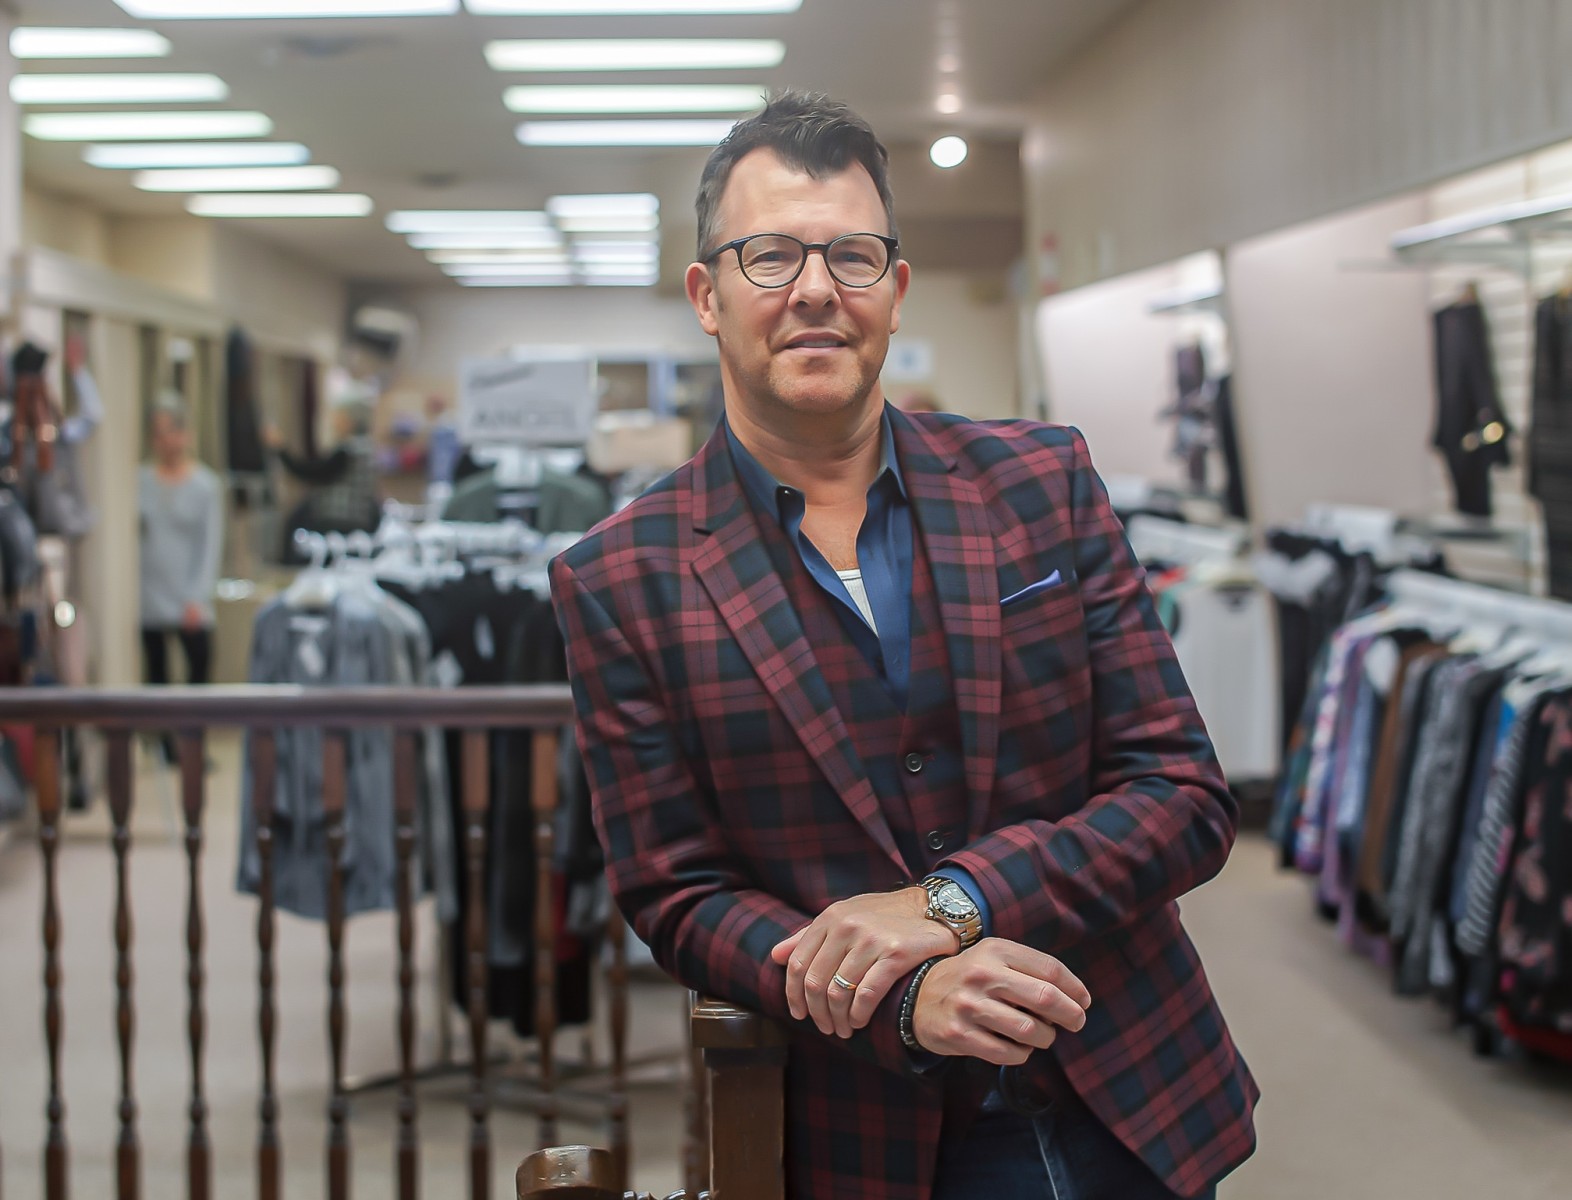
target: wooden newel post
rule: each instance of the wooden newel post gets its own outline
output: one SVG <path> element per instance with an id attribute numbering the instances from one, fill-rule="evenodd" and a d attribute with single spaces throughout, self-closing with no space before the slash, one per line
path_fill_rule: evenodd
<path id="1" fill-rule="evenodd" d="M 710 1188 L 715 1200 L 784 1200 L 784 1099 L 787 1038 L 785 1029 L 775 1021 L 713 999 L 701 998 L 694 1005 L 691 1018 L 692 1043 L 702 1054 L 709 1083 L 710 1113 Z"/>
<path id="2" fill-rule="evenodd" d="M 516 1172 L 516 1189 L 518 1200 L 623 1200 L 623 1192 L 617 1177 L 617 1164 L 614 1155 L 608 1150 L 583 1146 L 559 1146 L 538 1150 L 527 1157 Z"/>

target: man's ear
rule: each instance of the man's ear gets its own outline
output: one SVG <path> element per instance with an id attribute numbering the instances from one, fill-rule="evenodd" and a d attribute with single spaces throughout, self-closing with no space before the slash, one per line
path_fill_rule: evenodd
<path id="1" fill-rule="evenodd" d="M 690 264 L 685 273 L 685 290 L 702 329 L 712 337 L 718 335 L 718 324 L 717 313 L 719 306 L 711 271 L 703 264 L 695 262 Z"/>
<path id="2" fill-rule="evenodd" d="M 893 272 L 896 291 L 895 303 L 892 307 L 889 332 L 893 334 L 899 331 L 901 306 L 909 286 L 911 270 L 909 262 L 903 259 L 899 259 L 894 266 Z"/>

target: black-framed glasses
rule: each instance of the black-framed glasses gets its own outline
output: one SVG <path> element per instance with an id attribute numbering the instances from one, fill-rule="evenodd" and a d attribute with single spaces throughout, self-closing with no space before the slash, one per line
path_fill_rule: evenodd
<path id="1" fill-rule="evenodd" d="M 762 288 L 781 288 L 793 283 L 803 271 L 809 252 L 819 251 L 833 280 L 845 287 L 870 288 L 885 277 L 898 250 L 898 239 L 872 233 L 861 232 L 842 235 L 826 243 L 806 243 L 790 235 L 778 233 L 759 233 L 724 243 L 703 258 L 708 264 L 729 250 L 735 251 L 742 274 L 751 283 Z"/>

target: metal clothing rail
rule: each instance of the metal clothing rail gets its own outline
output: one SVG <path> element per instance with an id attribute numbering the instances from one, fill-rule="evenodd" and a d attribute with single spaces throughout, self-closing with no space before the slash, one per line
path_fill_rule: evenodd
<path id="1" fill-rule="evenodd" d="M 1557 601 L 1526 596 L 1417 571 L 1399 570 L 1388 577 L 1386 588 L 1395 601 L 1443 616 L 1456 617 L 1468 622 L 1540 636 L 1554 642 L 1572 644 L 1572 605 Z"/>
<path id="2" fill-rule="evenodd" d="M 1127 535 L 1136 556 L 1141 562 L 1158 561 L 1186 565 L 1234 559 L 1240 556 L 1248 546 L 1248 535 L 1246 531 L 1194 525 L 1140 514 L 1131 518 L 1127 526 Z"/>

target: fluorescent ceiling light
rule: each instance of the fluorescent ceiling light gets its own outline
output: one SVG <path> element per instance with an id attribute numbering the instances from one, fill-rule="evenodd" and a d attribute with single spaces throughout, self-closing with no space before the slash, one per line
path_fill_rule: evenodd
<path id="1" fill-rule="evenodd" d="M 11 98 L 18 104 L 35 105 L 222 102 L 228 98 L 229 89 L 222 79 L 212 74 L 115 73 L 111 74 L 27 74 L 12 76 L 9 87 Z"/>
<path id="2" fill-rule="evenodd" d="M 418 233 L 410 235 L 408 241 L 411 247 L 418 250 L 494 250 L 556 248 L 562 244 L 562 237 L 555 229 L 541 228 L 510 231 L 484 231 Z"/>
<path id="3" fill-rule="evenodd" d="M 392 232 L 409 234 L 416 233 L 494 231 L 513 231 L 550 228 L 546 214 L 540 211 L 423 210 L 404 210 L 390 213 L 386 219 L 386 227 Z"/>
<path id="4" fill-rule="evenodd" d="M 587 262 L 578 264 L 579 271 L 587 277 L 627 277 L 643 275 L 654 276 L 657 272 L 657 264 L 647 263 L 631 266 L 625 263 L 605 262 Z"/>
<path id="5" fill-rule="evenodd" d="M 263 114 L 254 112 L 121 112 L 117 113 L 65 113 L 33 114 L 24 118 L 24 131 L 41 140 L 68 141 L 162 141 L 192 139 L 246 138 L 265 137 L 272 131 L 272 121 Z"/>
<path id="6" fill-rule="evenodd" d="M 558 275 L 568 273 L 570 265 L 563 261 L 541 261 L 533 262 L 460 264 L 444 264 L 441 269 L 450 276 L 478 277 Z"/>
<path id="7" fill-rule="evenodd" d="M 310 152 L 305 145 L 297 143 L 199 143 L 186 143 L 90 145 L 83 150 L 84 160 L 92 166 L 109 169 L 142 169 L 300 165 L 310 161 Z"/>
<path id="8" fill-rule="evenodd" d="M 630 251 L 622 251 L 610 252 L 597 249 L 585 250 L 574 250 L 574 261 L 582 265 L 598 264 L 613 265 L 623 269 L 634 267 L 645 267 L 652 268 L 658 266 L 658 252 L 652 247 L 648 252 Z"/>
<path id="9" fill-rule="evenodd" d="M 801 6 L 802 0 L 464 0 L 468 10 L 475 15 L 700 15 L 773 14 L 796 12 Z"/>
<path id="10" fill-rule="evenodd" d="M 139 29 L 24 27 L 12 30 L 9 41 L 11 53 L 17 59 L 147 58 L 168 56 L 171 48 L 169 41 L 155 32 Z"/>
<path id="11" fill-rule="evenodd" d="M 626 121 L 570 121 L 522 123 L 515 132 L 518 139 L 523 145 L 569 147 L 639 146 L 715 146 L 729 133 L 735 122 L 728 120 L 630 120 Z"/>
<path id="12" fill-rule="evenodd" d="M 334 188 L 340 183 L 340 172 L 329 166 L 289 166 L 277 167 L 186 169 L 143 171 L 134 178 L 134 187 L 151 192 L 289 191 Z"/>
<path id="13" fill-rule="evenodd" d="M 622 276 L 601 276 L 583 278 L 582 283 L 589 286 L 634 287 L 652 287 L 659 281 L 656 275 L 632 275 Z"/>
<path id="14" fill-rule="evenodd" d="M 634 215 L 597 217 L 590 216 L 559 219 L 557 223 L 559 228 L 568 233 L 629 233 L 650 232 L 659 228 L 658 217 L 652 214 L 641 216 Z"/>
<path id="15" fill-rule="evenodd" d="M 517 264 L 534 264 L 551 263 L 565 268 L 569 264 L 562 249 L 553 247 L 536 250 L 489 251 L 483 250 L 435 250 L 426 254 L 427 259 L 436 265 L 475 265 L 508 263 Z"/>
<path id="16" fill-rule="evenodd" d="M 465 287 L 486 287 L 503 288 L 526 287 L 552 287 L 571 286 L 574 282 L 572 275 L 564 274 L 559 276 L 534 278 L 530 277 L 513 277 L 503 278 L 481 277 L 460 277 L 454 281 Z"/>
<path id="17" fill-rule="evenodd" d="M 621 193 L 590 195 L 561 195 L 549 197 L 544 210 L 553 218 L 559 220 L 586 217 L 633 216 L 653 215 L 659 212 L 659 198 L 650 193 Z"/>
<path id="18" fill-rule="evenodd" d="M 487 44 L 484 51 L 489 65 L 495 70 L 535 72 L 734 69 L 765 69 L 779 66 L 785 58 L 785 43 L 775 39 L 658 39 L 636 40 L 590 39 L 497 40 Z"/>
<path id="19" fill-rule="evenodd" d="M 187 210 L 197 216 L 236 218 L 356 217 L 369 215 L 373 208 L 371 197 L 360 194 L 330 193 L 324 194 L 242 194 L 195 195 L 187 201 Z"/>
<path id="20" fill-rule="evenodd" d="M 174 19 L 236 19 L 368 17 L 442 15 L 458 12 L 460 0 L 115 0 L 131 16 L 149 20 Z"/>
<path id="21" fill-rule="evenodd" d="M 742 113 L 761 106 L 765 99 L 765 90 L 761 85 L 658 84 L 654 85 L 564 85 L 548 86 L 528 85 L 509 87 L 504 94 L 504 104 L 512 112 L 534 114 L 671 113 Z"/>

